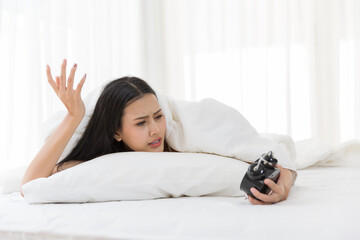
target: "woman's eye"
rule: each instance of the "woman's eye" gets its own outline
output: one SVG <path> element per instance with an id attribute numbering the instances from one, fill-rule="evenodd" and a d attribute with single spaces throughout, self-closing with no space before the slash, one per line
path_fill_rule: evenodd
<path id="1" fill-rule="evenodd" d="M 135 125 L 139 126 L 143 125 L 145 122 L 146 121 L 143 121 L 138 123 Z"/>
<path id="2" fill-rule="evenodd" d="M 159 115 L 155 118 L 158 119 L 162 118 L 162 116 L 164 115 L 160 114 L 162 115 Z"/>

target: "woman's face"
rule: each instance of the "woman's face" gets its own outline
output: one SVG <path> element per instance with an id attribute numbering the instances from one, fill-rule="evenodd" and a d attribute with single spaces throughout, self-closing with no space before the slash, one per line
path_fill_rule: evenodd
<path id="1" fill-rule="evenodd" d="M 123 141 L 128 147 L 134 151 L 153 152 L 160 152 L 164 151 L 164 144 L 166 128 L 166 121 L 155 95 L 151 94 L 145 94 L 144 96 L 125 107 L 122 119 L 122 130 L 117 131 L 114 137 L 117 141 Z"/>

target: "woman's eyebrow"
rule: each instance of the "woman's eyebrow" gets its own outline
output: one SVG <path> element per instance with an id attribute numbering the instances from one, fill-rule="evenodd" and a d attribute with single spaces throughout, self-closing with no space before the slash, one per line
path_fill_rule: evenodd
<path id="1" fill-rule="evenodd" d="M 149 117 L 148 115 L 146 116 L 139 117 L 135 119 L 134 118 L 134 122 L 136 120 L 145 119 Z M 159 113 L 160 111 L 161 113 L 161 109 L 160 109 L 153 114 L 154 115 L 155 115 Z"/>

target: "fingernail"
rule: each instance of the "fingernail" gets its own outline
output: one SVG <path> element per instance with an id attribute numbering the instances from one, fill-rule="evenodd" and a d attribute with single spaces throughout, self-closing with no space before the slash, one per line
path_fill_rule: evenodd
<path id="1" fill-rule="evenodd" d="M 256 191 L 254 190 L 256 189 L 252 188 L 249 190 L 253 193 Z"/>
<path id="2" fill-rule="evenodd" d="M 269 179 L 265 179 L 264 181 L 267 185 L 269 183 Z"/>
<path id="3" fill-rule="evenodd" d="M 87 74 L 85 72 L 84 79 L 86 79 Z"/>
<path id="4" fill-rule="evenodd" d="M 76 68 L 77 66 L 76 62 L 73 67 Z"/>

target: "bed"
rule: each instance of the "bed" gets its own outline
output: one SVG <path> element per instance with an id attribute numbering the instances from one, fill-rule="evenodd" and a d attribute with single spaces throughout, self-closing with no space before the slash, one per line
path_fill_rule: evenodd
<path id="1" fill-rule="evenodd" d="M 0 239 L 70 239 L 74 240 L 87 239 L 360 239 L 359 225 L 360 208 L 359 204 L 360 194 L 360 165 L 355 163 L 344 166 L 313 166 L 298 171 L 298 177 L 296 183 L 293 187 L 287 200 L 274 205 L 264 206 L 253 206 L 243 197 L 185 197 L 130 201 L 117 201 L 93 203 L 50 204 L 28 204 L 18 192 L 0 195 Z"/>
<path id="2" fill-rule="evenodd" d="M 131 185 L 123 191 L 134 191 L 129 199 L 125 200 L 123 195 L 114 196 L 120 191 L 115 188 L 95 194 L 98 202 L 86 202 L 85 199 L 93 199 L 88 194 L 78 197 L 76 189 L 87 189 L 91 192 L 97 182 L 95 177 L 89 173 L 93 182 L 87 186 L 85 181 L 79 188 L 68 187 L 82 180 L 81 174 L 87 174 L 89 169 L 81 171 L 97 161 L 92 160 L 51 176 L 47 179 L 36 179 L 22 186 L 38 186 L 36 195 L 30 199 L 31 191 L 25 194 L 30 203 L 20 195 L 18 189 L 24 170 L 15 172 L 14 177 L 2 187 L 11 187 L 0 195 L 0 239 L 52 240 L 115 239 L 285 239 L 360 239 L 358 216 L 360 216 L 360 142 L 355 140 L 344 143 L 333 149 L 313 139 L 306 140 L 294 143 L 288 136 L 273 135 L 269 136 L 259 134 L 239 112 L 213 100 L 207 100 L 195 103 L 170 100 L 159 96 L 159 101 L 167 121 L 167 140 L 170 145 L 181 152 L 205 152 L 217 159 L 212 162 L 207 158 L 200 164 L 195 164 L 197 157 L 191 159 L 185 158 L 178 161 L 166 161 L 166 158 L 154 165 L 155 158 L 150 161 L 140 160 L 148 163 L 138 175 L 138 186 Z M 297 179 L 286 201 L 267 206 L 259 206 L 251 205 L 240 192 L 239 187 L 245 169 L 238 159 L 243 163 L 254 160 L 268 149 L 274 150 L 282 165 L 287 168 L 297 170 Z M 91 108 L 97 100 L 98 92 L 85 99 L 87 114 L 63 152 L 62 158 L 68 153 L 91 115 Z M 127 171 L 118 174 L 122 181 L 102 179 L 105 186 L 113 186 L 109 181 L 122 182 L 125 179 L 132 183 L 134 169 L 130 167 Z M 46 138 L 63 117 L 60 114 L 48 121 Z M 39 193 L 46 194 L 50 191 L 62 193 L 51 199 L 42 199 Z M 176 181 L 170 182 L 182 177 L 191 185 L 182 189 L 183 185 Z M 217 171 L 213 164 L 224 164 L 228 167 L 226 171 Z M 147 193 L 140 182 L 150 185 L 152 181 L 153 190 Z M 125 166 L 131 165 L 135 167 L 142 165 L 130 160 Z M 48 184 L 46 190 L 40 182 L 46 184 L 57 179 L 57 184 Z M 162 176 L 161 186 L 157 185 L 159 181 L 152 176 Z M 194 188 L 191 184 L 200 179 L 204 180 Z M 104 199 L 98 197 L 108 193 L 115 193 Z M 58 197 L 67 202 L 51 202 Z M 60 187 L 63 179 L 71 180 Z M 237 173 L 232 166 L 240 166 Z M 166 195 L 155 197 L 154 193 Z M 71 177 L 64 178 L 69 172 Z M 228 158 L 220 159 L 220 155 Z M 72 188 L 73 192 L 65 192 Z M 119 199 L 111 201 L 101 200 Z"/>

